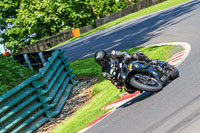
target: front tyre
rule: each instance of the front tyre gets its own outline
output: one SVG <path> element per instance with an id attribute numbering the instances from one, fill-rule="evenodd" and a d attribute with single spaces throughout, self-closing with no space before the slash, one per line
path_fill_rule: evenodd
<path id="1" fill-rule="evenodd" d="M 165 69 L 167 69 L 169 71 L 170 75 L 170 80 L 173 80 L 177 78 L 178 76 L 179 78 L 179 72 L 177 68 L 169 64 L 168 63 Z"/>
<path id="2" fill-rule="evenodd" d="M 130 76 L 129 84 L 133 87 L 139 90 L 151 92 L 157 92 L 161 90 L 162 88 L 162 84 L 153 78 L 151 77 L 149 77 L 143 74 L 135 73 L 137 74 L 134 74 L 131 78 Z"/>

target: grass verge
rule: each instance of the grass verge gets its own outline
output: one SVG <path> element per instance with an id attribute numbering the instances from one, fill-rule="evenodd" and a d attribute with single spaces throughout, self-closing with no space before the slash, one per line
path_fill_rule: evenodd
<path id="1" fill-rule="evenodd" d="M 97 82 L 92 89 L 92 93 L 93 97 L 90 102 L 81 108 L 76 112 L 73 114 L 71 118 L 57 126 L 52 132 L 53 133 L 75 133 L 84 128 L 90 123 L 100 116 L 107 112 L 100 109 L 108 104 L 113 102 L 118 99 L 119 99 L 119 94 L 120 94 L 119 90 L 117 90 L 115 86 L 110 83 L 110 81 L 106 80 L 101 77 L 101 67 L 96 63 L 95 62 L 93 57 L 90 57 L 90 58 L 73 61 L 70 66 L 74 71 L 73 73 L 77 75 L 77 76 L 81 75 L 96 76 L 99 78 L 98 84 Z M 178 46 L 167 45 L 165 46 L 155 46 L 143 47 L 133 48 L 124 50 L 122 51 L 126 51 L 130 53 L 136 52 L 138 50 L 142 52 L 146 55 L 153 59 L 167 60 L 168 59 L 174 54 L 182 50 L 182 47 Z"/>
<path id="2" fill-rule="evenodd" d="M 126 16 L 113 21 L 105 24 L 94 29 L 79 36 L 75 38 L 70 39 L 49 49 L 47 51 L 57 47 L 65 44 L 69 42 L 77 39 L 88 35 L 105 29 L 113 26 L 126 21 L 136 18 L 149 14 L 154 12 L 159 11 L 166 8 L 183 3 L 187 1 L 190 1 L 188 0 L 169 0 L 165 1 L 159 4 L 146 8 L 134 13 L 130 14 Z"/>

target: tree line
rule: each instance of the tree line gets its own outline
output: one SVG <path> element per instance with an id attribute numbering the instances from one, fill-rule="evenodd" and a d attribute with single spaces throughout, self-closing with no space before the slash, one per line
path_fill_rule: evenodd
<path id="1" fill-rule="evenodd" d="M 95 25 L 95 20 L 109 15 L 128 6 L 140 0 L 0 0 L 0 32 L 1 30 L 0 39 L 0 43 L 5 45 L 13 53 L 14 53 L 22 49 L 27 46 L 32 44 L 42 39 L 53 35 L 59 32 L 64 30 L 68 30 L 88 25 Z"/>

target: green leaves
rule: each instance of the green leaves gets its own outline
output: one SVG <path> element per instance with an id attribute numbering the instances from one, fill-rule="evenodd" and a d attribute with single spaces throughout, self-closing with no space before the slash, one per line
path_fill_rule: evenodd
<path id="1" fill-rule="evenodd" d="M 87 1 L 91 6 L 96 16 L 96 18 L 101 18 L 109 15 L 128 6 L 130 4 L 124 0 L 120 0 L 117 2 L 114 0 L 87 0 Z"/>
<path id="2" fill-rule="evenodd" d="M 0 87 L 0 96 L 6 92 L 10 89 L 14 87 L 20 83 L 24 80 L 33 75 L 34 73 L 33 71 L 29 69 L 24 67 L 19 64 L 11 57 L 3 56 L 1 53 L 0 56 Z"/>
<path id="3" fill-rule="evenodd" d="M 0 29 L 6 31 L 0 35 L 0 38 L 3 38 L 2 44 L 3 42 L 7 47 L 9 49 L 14 53 L 25 47 L 34 43 L 44 38 L 54 35 L 60 31 L 72 29 L 88 25 L 94 25 L 97 18 L 104 17 L 112 13 L 124 8 L 128 6 L 128 2 L 124 0 L 120 0 L 119 2 L 115 2 L 115 0 L 55 0 L 33 0 L 29 1 L 25 0 L 2 0 L 0 3 Z"/>

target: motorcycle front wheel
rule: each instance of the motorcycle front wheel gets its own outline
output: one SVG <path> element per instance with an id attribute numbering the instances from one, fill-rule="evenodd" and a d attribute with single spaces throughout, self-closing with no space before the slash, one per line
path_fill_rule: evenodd
<path id="1" fill-rule="evenodd" d="M 170 80 L 173 80 L 177 78 L 178 76 L 179 78 L 179 72 L 177 68 L 167 63 L 165 67 L 164 66 L 165 71 L 168 71 L 170 75 Z"/>
<path id="2" fill-rule="evenodd" d="M 135 73 L 134 76 L 133 74 L 131 78 L 130 76 L 129 84 L 133 87 L 139 90 L 151 92 L 157 92 L 161 90 L 162 88 L 162 84 L 152 77 L 150 77 L 144 74 L 139 73 Z"/>

